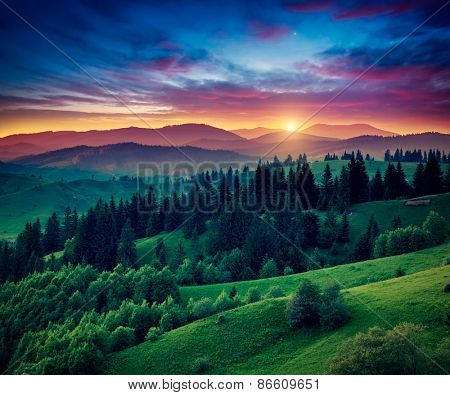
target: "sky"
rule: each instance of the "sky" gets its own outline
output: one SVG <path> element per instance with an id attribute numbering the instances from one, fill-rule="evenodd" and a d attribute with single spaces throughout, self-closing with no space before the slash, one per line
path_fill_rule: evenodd
<path id="1" fill-rule="evenodd" d="M 450 4 L 436 12 L 446 1 L 423 0 L 331 1 L 264 1 L 164 1 L 86 0 L 44 1 L 0 0 L 0 137 L 16 133 L 29 133 L 48 130 L 74 130 L 107 129 L 131 126 L 152 127 L 185 123 L 205 123 L 226 129 L 262 127 L 289 129 L 306 127 L 318 122 L 336 124 L 365 123 L 399 133 L 434 131 L 450 132 Z"/>

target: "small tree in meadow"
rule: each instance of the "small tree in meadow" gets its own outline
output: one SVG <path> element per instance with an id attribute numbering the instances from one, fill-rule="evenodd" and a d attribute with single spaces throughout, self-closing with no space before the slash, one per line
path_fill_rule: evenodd
<path id="1" fill-rule="evenodd" d="M 287 303 L 287 312 L 286 310 L 288 324 L 293 328 L 303 329 L 317 326 L 320 322 L 320 312 L 319 314 L 321 299 L 320 292 L 318 287 L 308 280 L 303 280 L 295 292 Z"/>

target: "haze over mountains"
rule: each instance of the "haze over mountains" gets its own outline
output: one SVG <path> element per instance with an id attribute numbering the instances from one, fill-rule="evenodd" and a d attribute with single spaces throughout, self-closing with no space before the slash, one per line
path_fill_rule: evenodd
<path id="1" fill-rule="evenodd" d="M 67 131 L 12 135 L 0 139 L 0 160 L 17 162 L 23 165 L 65 167 L 95 170 L 127 170 L 134 169 L 137 161 L 174 161 L 187 160 L 178 149 L 171 147 L 176 146 L 196 157 L 195 161 L 211 161 L 244 160 L 257 157 L 269 159 L 276 155 L 284 157 L 290 154 L 294 157 L 305 151 L 311 159 L 321 158 L 327 153 L 341 153 L 358 149 L 379 159 L 383 158 L 386 149 L 394 150 L 401 147 L 405 150 L 437 148 L 446 152 L 450 151 L 450 134 L 429 133 L 402 135 L 379 129 L 367 124 L 339 125 L 317 124 L 295 133 L 275 129 L 259 128 L 228 131 L 203 124 L 185 124 L 154 129 L 132 127 L 120 129 L 81 132 Z"/>

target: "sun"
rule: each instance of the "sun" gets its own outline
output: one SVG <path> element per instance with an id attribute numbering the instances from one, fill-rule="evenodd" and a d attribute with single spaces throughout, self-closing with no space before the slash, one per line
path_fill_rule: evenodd
<path id="1" fill-rule="evenodd" d="M 294 132 L 297 128 L 296 124 L 292 122 L 288 122 L 286 125 L 286 130 L 289 132 Z"/>

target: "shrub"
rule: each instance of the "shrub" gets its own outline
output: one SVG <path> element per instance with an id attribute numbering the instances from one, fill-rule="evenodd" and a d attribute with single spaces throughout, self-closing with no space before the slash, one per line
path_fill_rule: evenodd
<path id="1" fill-rule="evenodd" d="M 263 265 L 261 268 L 259 277 L 261 278 L 265 278 L 276 277 L 278 274 L 278 269 L 276 263 L 273 259 L 268 259 L 266 258 L 263 263 Z"/>
<path id="2" fill-rule="evenodd" d="M 336 284 L 329 284 L 324 289 L 322 297 L 322 301 L 319 312 L 320 316 L 320 323 L 323 328 L 329 330 L 335 329 L 344 325 L 350 320 L 350 314 L 345 304 L 342 296 L 340 293 L 340 287 Z"/>
<path id="3" fill-rule="evenodd" d="M 287 303 L 287 312 L 286 310 L 288 324 L 294 328 L 309 328 L 317 325 L 320 321 L 319 308 L 320 310 L 320 295 L 319 290 L 310 280 L 303 280 L 296 291 Z"/>
<path id="4" fill-rule="evenodd" d="M 219 295 L 213 305 L 214 311 L 219 312 L 221 312 L 232 309 L 236 306 L 236 302 L 232 299 L 230 299 L 227 293 L 226 293 L 224 289 Z"/>
<path id="5" fill-rule="evenodd" d="M 150 327 L 146 336 L 146 340 L 149 341 L 154 341 L 158 340 L 159 336 L 161 335 L 161 331 L 160 329 L 155 327 Z"/>
<path id="6" fill-rule="evenodd" d="M 446 293 L 450 292 L 450 283 L 447 283 L 444 287 L 444 292 Z"/>
<path id="7" fill-rule="evenodd" d="M 212 300 L 208 297 L 204 297 L 194 302 L 193 303 L 190 311 L 193 318 L 195 319 L 199 319 L 212 315 L 214 311 L 213 306 Z"/>
<path id="8" fill-rule="evenodd" d="M 268 290 L 266 294 L 264 296 L 265 299 L 273 298 L 277 298 L 285 296 L 283 291 L 281 287 L 279 286 L 271 286 Z"/>
<path id="9" fill-rule="evenodd" d="M 135 338 L 134 329 L 130 328 L 119 326 L 111 333 L 111 351 L 119 351 L 132 346 L 135 345 Z"/>
<path id="10" fill-rule="evenodd" d="M 248 289 L 245 299 L 247 303 L 253 303 L 257 302 L 261 300 L 261 294 L 258 288 L 256 287 L 252 287 Z"/>
<path id="11" fill-rule="evenodd" d="M 346 342 L 339 348 L 337 353 L 329 362 L 329 371 L 333 374 L 419 374 L 423 372 L 424 364 L 423 354 L 416 349 L 424 350 L 424 328 L 419 325 L 408 323 L 403 323 L 398 325 L 392 330 L 387 331 L 378 327 L 371 327 L 367 333 L 359 333 L 351 339 Z"/>
<path id="12" fill-rule="evenodd" d="M 292 268 L 290 267 L 285 267 L 284 271 L 283 272 L 284 275 L 290 275 L 294 274 L 294 272 Z"/>
<path id="13" fill-rule="evenodd" d="M 210 361 L 208 356 L 203 356 L 198 358 L 194 361 L 193 366 L 194 372 L 197 374 L 202 374 L 206 372 L 210 369 Z"/>
<path id="14" fill-rule="evenodd" d="M 444 217 L 443 217 L 434 211 L 430 211 L 428 215 L 423 224 L 423 231 L 429 232 L 431 241 L 434 245 L 441 244 L 445 241 L 447 237 L 448 227 L 447 223 Z"/>
<path id="15" fill-rule="evenodd" d="M 219 314 L 217 317 L 217 324 L 220 325 L 224 324 L 226 320 L 224 315 Z"/>

